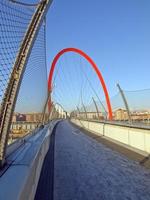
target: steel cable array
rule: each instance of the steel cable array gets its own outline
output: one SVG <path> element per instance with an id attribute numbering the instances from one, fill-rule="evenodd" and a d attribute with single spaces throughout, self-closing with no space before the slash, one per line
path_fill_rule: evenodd
<path id="1" fill-rule="evenodd" d="M 72 53 L 68 53 L 63 55 L 58 62 L 56 68 L 54 76 L 53 83 L 54 87 L 52 93 L 52 100 L 55 102 L 59 102 L 68 113 L 73 113 L 74 117 L 78 117 L 86 119 L 88 115 L 89 120 L 106 120 L 108 119 L 106 102 L 104 96 L 101 85 L 96 75 L 91 67 L 84 59 L 79 56 Z M 141 123 L 146 125 L 150 125 L 150 104 L 148 99 L 150 98 L 150 89 L 144 89 L 142 90 L 130 91 L 122 90 L 123 92 L 129 107 L 132 123 Z M 116 95 L 112 96 L 110 99 L 113 112 L 113 120 L 126 123 L 129 123 L 129 118 L 125 104 L 120 92 L 116 86 L 113 87 L 116 88 Z M 109 83 L 105 83 L 108 85 L 109 89 Z M 98 112 L 100 117 L 99 118 L 97 112 Z M 87 112 L 87 114 L 84 113 Z"/>

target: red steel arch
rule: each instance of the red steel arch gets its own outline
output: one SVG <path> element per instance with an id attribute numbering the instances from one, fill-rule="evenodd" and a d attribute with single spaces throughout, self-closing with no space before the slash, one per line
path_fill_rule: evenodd
<path id="1" fill-rule="evenodd" d="M 76 48 L 66 48 L 62 50 L 55 56 L 55 58 L 53 60 L 50 71 L 48 81 L 48 90 L 51 91 L 52 89 L 52 80 L 54 72 L 55 67 L 57 62 L 62 55 L 67 52 L 74 52 L 80 55 L 86 59 L 92 66 L 98 77 L 102 85 L 103 90 L 105 95 L 107 106 L 109 116 L 109 120 L 112 120 L 112 109 L 109 96 L 106 85 L 104 81 L 103 77 L 97 66 L 91 58 L 85 53 L 81 50 Z"/>

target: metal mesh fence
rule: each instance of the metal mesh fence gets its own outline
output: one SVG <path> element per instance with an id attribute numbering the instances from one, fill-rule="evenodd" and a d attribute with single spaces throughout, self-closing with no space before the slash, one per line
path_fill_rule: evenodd
<path id="1" fill-rule="evenodd" d="M 113 121 L 121 122 L 140 125 L 140 124 L 148 126 L 150 125 L 150 100 L 149 102 L 150 96 L 150 89 L 143 89 L 145 90 L 127 91 L 123 91 L 125 97 L 128 105 L 130 117 L 131 117 L 131 123 L 129 120 L 129 116 L 123 99 L 120 92 L 117 93 L 117 94 L 110 98 L 113 114 Z M 101 119 L 103 120 L 107 120 L 107 117 L 106 112 L 101 112 L 103 109 L 102 105 L 96 99 L 96 104 L 98 108 L 98 111 L 97 110 L 95 105 L 93 101 L 88 105 L 86 105 L 80 109 L 80 114 L 79 116 L 80 118 L 97 120 Z M 107 110 L 106 102 L 102 100 L 102 103 Z M 99 112 L 99 114 L 103 116 L 104 117 L 100 118 L 98 116 L 98 112 Z M 78 112 L 79 114 L 79 109 Z"/>
<path id="2" fill-rule="evenodd" d="M 27 62 L 20 88 L 17 100 L 15 109 L 12 120 L 11 128 L 11 132 L 9 135 L 9 143 L 13 140 L 21 137 L 37 127 L 42 122 L 43 118 L 44 107 L 46 102 L 47 94 L 47 77 L 46 54 L 46 33 L 45 22 L 43 22 L 35 40 Z M 6 89 L 13 71 L 13 69 L 17 56 L 22 45 L 23 40 L 33 16 L 40 1 L 30 0 L 22 0 L 18 1 L 6 0 L 0 0 L 0 105 L 3 101 L 5 96 Z"/>
<path id="3" fill-rule="evenodd" d="M 30 55 L 28 61 L 24 75 L 21 85 L 17 101 L 12 123 L 12 130 L 10 136 L 11 138 L 15 139 L 23 136 L 34 129 L 40 124 L 42 123 L 42 119 L 44 110 L 44 108 L 47 98 L 48 93 L 47 82 L 47 76 L 46 55 L 46 43 L 45 38 L 46 40 L 45 33 L 45 23 L 43 23 L 40 29 L 35 41 Z"/>
<path id="4" fill-rule="evenodd" d="M 124 94 L 127 100 L 129 108 L 131 114 L 131 118 L 133 123 L 143 123 L 149 125 L 150 125 L 150 100 L 149 102 L 150 96 L 150 89 L 146 89 L 144 90 L 128 91 L 124 91 Z"/>
<path id="5" fill-rule="evenodd" d="M 147 110 L 147 111 L 149 110 L 150 112 L 150 89 L 144 89 L 146 90 L 142 90 L 128 91 L 124 90 L 124 93 L 129 105 L 129 108 L 131 112 L 138 111 L 142 111 Z"/>
<path id="6" fill-rule="evenodd" d="M 42 112 L 47 95 L 47 72 L 46 61 L 45 40 L 45 24 L 42 24 L 39 32 L 34 43 L 26 68 L 22 82 L 19 93 L 16 106 L 15 112 L 24 113 L 33 112 Z"/>
<path id="7" fill-rule="evenodd" d="M 123 93 L 128 106 L 128 108 L 126 106 L 122 96 L 120 92 L 119 92 L 114 96 L 111 99 L 111 103 L 113 111 L 113 120 L 120 121 L 129 122 L 129 118 L 131 118 L 131 122 L 129 123 L 143 123 L 147 125 L 149 125 L 149 121 L 150 115 L 149 117 L 150 109 L 150 101 L 149 103 L 150 95 L 150 89 L 144 89 L 142 90 L 129 91 L 123 90 Z M 129 108 L 129 113 L 128 115 L 128 110 Z"/>
<path id="8" fill-rule="evenodd" d="M 31 19 L 35 9 L 34 7 L 28 7 L 17 4 L 12 2 L 8 0 L 0 0 L 0 101 L 1 103 L 8 83 L 8 81 L 11 75 L 16 56 L 19 50 L 25 33 L 29 23 Z"/>

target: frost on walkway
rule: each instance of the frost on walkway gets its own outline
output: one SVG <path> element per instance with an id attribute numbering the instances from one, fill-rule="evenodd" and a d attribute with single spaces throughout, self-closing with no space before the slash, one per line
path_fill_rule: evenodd
<path id="1" fill-rule="evenodd" d="M 70 124 L 66 121 L 63 121 L 57 126 L 55 138 L 55 152 L 54 175 L 54 200 L 131 200 L 150 200 L 150 171 L 147 170 L 138 165 L 137 163 L 127 159 L 127 158 L 97 142 L 93 139 L 85 135 Z"/>

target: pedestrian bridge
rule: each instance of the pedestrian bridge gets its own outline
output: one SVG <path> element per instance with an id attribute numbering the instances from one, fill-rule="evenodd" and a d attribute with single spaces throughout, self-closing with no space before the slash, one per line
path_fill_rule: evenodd
<path id="1" fill-rule="evenodd" d="M 131 91 L 124 90 L 117 83 L 116 91 L 113 95 L 114 82 L 117 78 L 112 81 L 113 73 L 111 66 L 102 68 L 101 66 L 104 61 L 98 54 L 98 41 L 90 43 L 95 45 L 89 48 L 89 44 L 85 47 L 80 38 L 76 44 L 95 57 L 96 62 L 86 53 L 77 47 L 62 47 L 60 42 L 56 39 L 57 49 L 51 48 L 54 38 L 50 36 L 54 30 L 51 21 L 46 20 L 47 11 L 51 12 L 52 0 L 0 0 L 0 200 L 150 200 L 150 128 L 150 89 Z M 54 16 L 47 19 L 56 20 L 55 13 L 61 15 L 58 6 L 53 6 Z M 89 33 L 89 41 L 95 40 L 94 29 Z M 63 35 L 61 39 L 65 41 L 61 26 L 57 32 L 59 37 Z M 50 58 L 54 55 L 50 66 L 46 55 Z M 68 12 L 73 16 L 74 6 L 70 3 L 73 10 Z M 50 43 L 50 51 L 45 46 Z M 122 78 L 128 73 L 124 71 Z M 48 32 L 47 25 L 51 25 Z M 71 40 L 68 44 L 74 44 Z M 118 74 L 114 69 L 114 75 Z M 58 25 L 55 20 L 53 24 Z M 83 34 L 83 41 L 86 41 Z M 77 14 L 74 15 L 76 21 Z M 118 55 L 113 60 L 118 59 Z M 110 56 L 106 59 L 110 61 Z"/>

